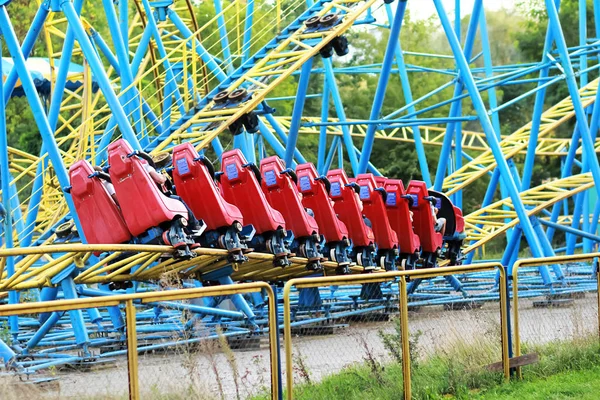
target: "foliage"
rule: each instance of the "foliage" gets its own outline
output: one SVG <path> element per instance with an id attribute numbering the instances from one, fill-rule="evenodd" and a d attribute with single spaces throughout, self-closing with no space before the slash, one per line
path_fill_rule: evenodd
<path id="1" fill-rule="evenodd" d="M 531 399 L 541 399 L 555 393 L 570 393 L 569 387 L 573 387 L 573 392 L 584 395 L 596 394 L 599 386 L 584 385 L 585 378 L 593 378 L 597 380 L 600 375 L 598 364 L 600 360 L 600 349 L 596 336 L 585 340 L 570 342 L 554 342 L 528 348 L 529 351 L 539 353 L 540 362 L 524 368 L 523 374 L 525 382 L 514 382 L 503 384 L 502 374 L 489 372 L 484 368 L 495 356 L 490 356 L 488 343 L 471 346 L 464 343 L 455 348 L 450 348 L 444 353 L 435 355 L 413 367 L 412 376 L 413 399 L 469 398 L 494 399 L 524 398 Z M 340 373 L 325 378 L 322 382 L 297 386 L 294 393 L 296 399 L 322 399 L 343 398 L 348 400 L 375 399 L 399 399 L 403 391 L 402 368 L 397 361 L 382 368 L 378 376 L 374 376 L 371 368 L 367 365 L 354 365 Z M 548 380 L 552 383 L 542 391 L 546 396 L 535 396 L 537 389 L 541 389 Z"/>

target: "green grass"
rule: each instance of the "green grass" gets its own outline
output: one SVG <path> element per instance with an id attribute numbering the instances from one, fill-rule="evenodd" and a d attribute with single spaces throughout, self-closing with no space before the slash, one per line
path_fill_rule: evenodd
<path id="1" fill-rule="evenodd" d="M 480 343 L 476 346 L 462 346 L 458 343 L 446 351 L 420 362 L 416 360 L 412 373 L 412 384 L 413 398 L 433 400 L 450 398 L 459 399 L 563 399 L 567 398 L 600 399 L 600 347 L 596 338 L 571 342 L 556 342 L 541 346 L 525 346 L 524 353 L 535 352 L 539 354 L 540 362 L 523 368 L 524 381 L 504 384 L 502 374 L 489 372 L 482 367 L 495 360 L 496 354 L 488 344 Z M 363 365 L 357 365 L 324 379 L 320 383 L 297 385 L 294 390 L 295 399 L 326 400 L 336 399 L 353 400 L 378 399 L 399 399 L 403 393 L 401 368 L 398 362 L 385 366 L 368 362 Z"/>
<path id="2" fill-rule="evenodd" d="M 499 387 L 490 389 L 482 393 L 473 394 L 472 398 L 476 399 L 495 400 L 506 400 L 510 399 L 531 400 L 553 400 L 564 399 L 597 400 L 600 396 L 600 366 L 586 370 L 572 371 L 557 374 L 544 379 L 540 378 L 529 381 L 519 382 L 503 385 Z"/>

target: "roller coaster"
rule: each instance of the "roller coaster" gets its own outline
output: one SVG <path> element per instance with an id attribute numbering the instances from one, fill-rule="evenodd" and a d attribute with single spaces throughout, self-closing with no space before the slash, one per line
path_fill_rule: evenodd
<path id="1" fill-rule="evenodd" d="M 199 19 L 196 3 L 189 0 L 101 2 L 101 17 L 88 15 L 83 0 L 40 1 L 24 37 L 16 36 L 13 21 L 24 5 L 16 1 L 0 1 L 0 50 L 5 51 L 0 66 L 0 177 L 2 197 L 0 237 L 0 291 L 11 305 L 27 296 L 42 301 L 100 296 L 116 293 L 164 289 L 165 275 L 192 287 L 261 280 L 276 285 L 291 278 L 418 268 L 486 261 L 485 245 L 506 242 L 501 261 L 510 274 L 515 261 L 525 254 L 535 257 L 591 251 L 598 241 L 600 170 L 597 156 L 600 109 L 597 105 L 600 34 L 587 38 L 589 20 L 599 32 L 600 0 L 593 0 L 595 19 L 587 15 L 587 1 L 580 1 L 579 43 L 567 45 L 559 16 L 560 0 L 545 0 L 549 26 L 539 63 L 494 65 L 482 0 L 475 0 L 463 42 L 461 38 L 461 0 L 454 1 L 456 19 L 451 22 L 443 0 L 431 0 L 452 54 L 432 54 L 403 50 L 400 34 L 409 2 L 405 0 L 238 0 L 205 2 L 212 14 Z M 6 364 L 30 374 L 57 364 L 115 356 L 120 351 L 98 354 L 93 349 L 122 341 L 125 327 L 121 309 L 113 308 L 5 319 L 10 338 L 0 341 L 0 355 Z M 187 310 L 206 322 L 209 330 L 225 326 L 229 336 L 259 334 L 264 327 L 264 298 L 233 295 L 234 311 L 218 307 L 223 299 L 207 299 L 202 306 L 186 303 L 159 304 L 138 314 L 138 322 L 163 348 L 173 345 L 166 337 L 191 328 L 176 322 L 175 316 Z M 315 323 L 300 311 L 327 306 L 327 319 L 347 311 L 367 313 L 390 300 L 390 284 L 367 288 L 301 290 L 295 298 L 298 323 Z M 426 305 L 498 299 L 498 276 L 476 275 L 410 283 L 411 304 Z M 594 265 L 581 265 L 568 269 L 554 265 L 530 269 L 519 284 L 539 294 L 590 290 L 594 282 Z M 9 146 L 5 108 L 15 96 L 26 96 L 43 144 L 39 155 Z M 382 176 L 372 152 L 375 140 L 415 149 L 422 177 L 421 181 Z M 347 114 L 337 82 L 345 74 L 377 74 L 378 81 L 368 120 Z M 339 60 L 352 52 L 352 31 L 390 35 L 380 64 L 343 66 Z M 502 135 L 501 111 L 525 101 L 535 103 L 529 123 L 514 132 Z M 531 184 L 534 164 L 560 158 L 561 174 L 536 187 Z M 447 83 L 426 94 L 410 86 L 412 73 L 444 75 Z M 487 189 L 478 209 L 463 216 L 463 196 L 475 182 L 485 182 Z M 404 101 L 386 116 L 382 112 L 391 76 L 400 78 Z M 405 63 L 406 53 L 421 59 L 441 56 L 455 61 L 454 69 L 438 70 Z M 499 105 L 498 88 L 531 82 L 535 87 Z M 560 85 L 567 86 L 569 96 L 552 105 L 546 104 L 548 91 Z M 305 106 L 308 98 L 320 100 L 320 115 L 306 115 Z M 282 102 L 293 105 L 291 115 L 282 115 L 271 105 Z M 296 95 L 277 97 L 277 88 L 292 84 Z M 433 106 L 427 102 L 447 89 L 454 93 Z M 428 159 L 425 146 L 440 149 L 438 160 Z M 46 57 L 30 57 L 35 46 L 43 47 Z M 564 234 L 566 247 L 556 248 L 556 234 Z M 480 132 L 462 130 L 467 122 L 480 126 Z M 447 117 L 431 116 L 442 107 L 450 108 Z M 111 332 L 110 336 L 91 336 L 95 332 Z M 309 94 L 316 81 L 322 89 Z M 482 52 L 474 54 L 476 39 Z M 93 27 L 100 21 L 107 31 Z M 430 166 L 438 166 L 432 178 Z"/>

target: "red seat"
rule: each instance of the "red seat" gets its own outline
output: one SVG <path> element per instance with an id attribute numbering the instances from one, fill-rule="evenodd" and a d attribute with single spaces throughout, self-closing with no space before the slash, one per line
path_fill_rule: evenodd
<path id="1" fill-rule="evenodd" d="M 384 187 L 387 193 L 386 205 L 387 211 L 391 226 L 398 235 L 398 240 L 401 253 L 412 254 L 419 251 L 420 247 L 420 243 L 419 236 L 414 233 L 413 223 L 410 216 L 409 204 L 407 200 L 402 197 L 406 194 L 402 180 L 392 179 L 387 179 Z"/>
<path id="2" fill-rule="evenodd" d="M 387 178 L 383 176 L 375 176 L 374 178 L 376 182 L 377 186 L 382 188 L 384 187 L 386 182 L 387 182 Z"/>
<path id="3" fill-rule="evenodd" d="M 279 228 L 286 229 L 285 221 L 281 213 L 270 206 L 262 190 L 256 174 L 259 170 L 254 171 L 250 165 L 244 167 L 247 163 L 239 148 L 223 153 L 222 168 L 223 173 L 220 179 L 222 192 L 225 200 L 237 206 L 243 214 L 246 224 L 252 224 L 258 234 L 270 231 L 274 231 Z"/>
<path id="4" fill-rule="evenodd" d="M 297 165 L 296 172 L 298 180 L 297 185 L 298 189 L 303 196 L 302 201 L 303 206 L 312 210 L 319 228 L 320 233 L 324 235 L 326 242 L 337 242 L 349 238 L 347 227 L 337 216 L 328 193 L 325 182 L 316 180 L 319 176 L 313 164 L 309 163 Z"/>
<path id="5" fill-rule="evenodd" d="M 420 237 L 421 245 L 423 251 L 432 253 L 441 248 L 443 240 L 441 233 L 435 232 L 434 225 L 434 217 L 431 208 L 431 203 L 425 199 L 429 194 L 425 182 L 419 181 L 411 181 L 407 189 L 407 194 L 412 197 L 411 205 L 410 207 L 414 214 L 413 216 L 414 220 L 413 224 L 416 234 Z"/>
<path id="6" fill-rule="evenodd" d="M 239 209 L 225 200 L 222 195 L 206 165 L 198 159 L 199 155 L 193 146 L 189 143 L 184 143 L 175 147 L 173 151 L 173 178 L 177 193 L 190 208 L 196 217 L 203 220 L 206 224 L 208 230 L 214 230 L 223 227 L 230 226 L 236 221 L 243 225 L 243 216 Z"/>
<path id="7" fill-rule="evenodd" d="M 87 242 L 91 244 L 117 244 L 127 242 L 132 238 L 118 207 L 99 178 L 88 177 L 95 172 L 89 162 L 81 159 L 71 166 L 69 171 L 71 186 L 71 195 Z"/>
<path id="8" fill-rule="evenodd" d="M 372 245 L 375 241 L 374 233 L 366 224 L 363 218 L 361 207 L 362 205 L 355 191 L 352 187 L 348 187 L 349 180 L 344 170 L 340 169 L 336 169 L 328 172 L 327 176 L 331 184 L 330 197 L 334 202 L 334 208 L 340 219 L 345 223 L 348 228 L 350 237 L 355 247 L 360 247 Z"/>
<path id="9" fill-rule="evenodd" d="M 134 151 L 125 139 L 119 139 L 108 146 L 108 158 L 110 165 L 109 171 L 124 218 L 129 230 L 136 237 L 151 228 L 170 221 L 179 216 L 188 218 L 187 208 L 180 201 L 168 197 L 162 193 L 143 166 L 147 162 L 135 157 L 126 157 Z"/>
<path id="10" fill-rule="evenodd" d="M 356 182 L 360 187 L 360 191 L 359 196 L 363 204 L 363 211 L 366 217 L 371 221 L 373 230 L 377 244 L 380 249 L 391 249 L 398 248 L 398 238 L 397 234 L 391 227 L 386 208 L 386 203 L 384 199 L 385 191 L 381 192 L 376 191 L 376 189 L 383 189 L 378 187 L 375 177 L 369 173 L 364 174 L 359 174 L 356 178 Z"/>
<path id="11" fill-rule="evenodd" d="M 262 177 L 262 188 L 270 205 L 282 214 L 286 222 L 287 228 L 291 230 L 297 238 L 310 236 L 314 234 L 319 234 L 319 228 L 315 218 L 309 215 L 303 206 L 298 189 L 290 174 L 282 173 L 286 169 L 282 160 L 278 156 L 273 156 L 261 160 L 260 169 Z"/>
<path id="12" fill-rule="evenodd" d="M 464 232 L 464 228 L 465 224 L 463 215 L 462 211 L 459 207 L 453 206 L 455 214 L 455 232 L 460 233 Z"/>

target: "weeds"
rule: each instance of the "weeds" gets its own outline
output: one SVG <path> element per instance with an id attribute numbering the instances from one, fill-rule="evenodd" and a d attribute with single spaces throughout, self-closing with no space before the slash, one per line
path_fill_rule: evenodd
<path id="1" fill-rule="evenodd" d="M 378 335 L 381 339 L 386 350 L 393 360 L 398 363 L 402 362 L 401 328 L 400 320 L 401 319 L 397 318 L 393 320 L 394 324 L 394 333 L 386 333 L 382 330 L 378 330 Z M 420 329 L 409 335 L 409 349 L 411 364 L 413 368 L 417 367 L 421 358 L 421 354 L 420 350 L 419 341 L 423 333 Z"/>
<path id="2" fill-rule="evenodd" d="M 306 384 L 311 384 L 310 373 L 306 364 L 306 360 L 298 348 L 293 356 L 294 370 L 299 376 Z"/>
<path id="3" fill-rule="evenodd" d="M 464 341 L 457 340 L 444 351 L 421 361 L 418 368 L 414 369 L 412 376 L 413 399 L 441 399 L 445 397 L 470 398 L 479 393 L 484 399 L 486 391 L 499 387 L 503 381 L 502 374 L 488 371 L 485 366 L 498 355 L 489 352 L 494 340 L 480 340 L 471 345 Z M 320 399 L 343 398 L 347 400 L 354 399 L 374 398 L 391 399 L 400 398 L 402 392 L 401 365 L 397 362 L 386 365 L 379 376 L 373 376 L 372 367 L 367 360 L 364 364 L 351 367 L 338 374 L 327 377 L 321 383 L 313 385 L 303 385 L 296 390 L 296 399 Z M 600 365 L 600 345 L 596 336 L 591 336 L 586 339 L 548 343 L 543 345 L 523 345 L 523 353 L 536 352 L 540 357 L 539 363 L 524 367 L 524 376 L 529 380 L 544 378 L 564 372 L 590 370 Z M 397 351 L 395 346 L 391 351 Z"/>

